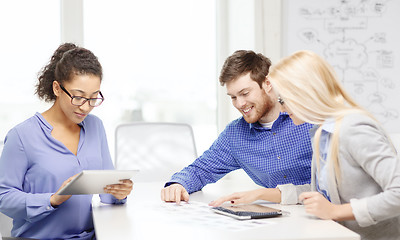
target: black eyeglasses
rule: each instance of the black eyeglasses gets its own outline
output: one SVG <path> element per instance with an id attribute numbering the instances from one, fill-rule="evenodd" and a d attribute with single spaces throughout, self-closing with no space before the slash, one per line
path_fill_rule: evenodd
<path id="1" fill-rule="evenodd" d="M 284 103 L 284 101 L 279 95 L 277 100 L 282 106 Z"/>
<path id="2" fill-rule="evenodd" d="M 88 101 L 90 106 L 93 107 L 97 107 L 102 104 L 102 103 L 104 100 L 104 98 L 101 92 L 99 91 L 101 98 L 87 98 L 79 96 L 72 96 L 60 83 L 60 87 L 71 99 L 71 104 L 77 106 L 81 106 L 84 104 Z"/>

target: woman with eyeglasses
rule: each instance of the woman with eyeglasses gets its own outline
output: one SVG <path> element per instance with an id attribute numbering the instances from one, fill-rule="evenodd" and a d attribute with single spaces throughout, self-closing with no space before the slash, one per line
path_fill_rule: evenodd
<path id="1" fill-rule="evenodd" d="M 299 51 L 290 56 L 285 58 L 271 68 L 268 78 L 276 91 L 283 111 L 287 112 L 296 125 L 306 122 L 316 125 L 310 132 L 313 144 L 312 179 L 311 185 L 305 185 L 297 186 L 290 184 L 278 186 L 279 191 L 273 192 L 283 204 L 291 204 L 304 203 L 306 212 L 323 219 L 330 219 L 335 220 L 361 235 L 361 239 L 400 239 L 400 168 L 399 159 L 389 137 L 385 132 L 380 124 L 372 115 L 357 104 L 341 85 L 333 69 L 326 61 L 316 54 L 310 51 Z M 218 200 L 218 204 L 224 201 L 231 201 L 235 204 L 251 202 L 260 199 L 270 201 L 275 198 L 267 189 L 259 189 L 251 191 L 236 193 Z"/>
<path id="2" fill-rule="evenodd" d="M 94 107 L 98 107 L 104 100 L 100 88 L 102 77 L 102 68 L 96 56 L 91 51 L 69 43 L 61 45 L 54 53 L 50 61 L 39 74 L 36 92 L 40 99 L 54 103 L 46 112 L 39 113 L 19 124 L 8 132 L 0 162 L 0 211 L 13 219 L 12 236 L 40 239 L 95 239 L 91 210 L 92 195 L 57 195 L 58 190 L 67 184 L 75 175 L 83 170 L 113 169 L 113 166 L 102 121 L 95 116 L 89 114 Z M 123 204 L 132 189 L 132 181 L 124 180 L 120 184 L 110 185 L 105 190 L 106 194 L 99 195 L 103 203 Z"/>

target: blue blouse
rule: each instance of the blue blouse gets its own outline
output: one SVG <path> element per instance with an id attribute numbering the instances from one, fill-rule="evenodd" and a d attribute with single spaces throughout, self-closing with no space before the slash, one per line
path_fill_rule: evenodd
<path id="1" fill-rule="evenodd" d="M 331 136 L 333 134 L 335 123 L 335 119 L 328 119 L 323 123 L 320 139 L 320 149 L 319 147 L 320 155 L 320 169 L 316 168 L 317 169 L 315 174 L 316 183 L 316 187 L 317 191 L 323 195 L 327 199 L 331 202 L 330 194 L 328 190 L 329 182 L 328 160 L 327 157 L 330 150 Z M 314 138 L 315 133 L 318 127 L 319 126 L 315 126 L 311 132 L 312 138 Z"/>
<path id="2" fill-rule="evenodd" d="M 77 155 L 73 154 L 64 144 L 51 136 L 52 126 L 38 113 L 10 130 L 5 139 L 5 144 L 0 160 L 0 211 L 13 219 L 12 236 L 42 239 L 67 239 L 71 238 L 80 239 L 91 239 L 94 235 L 94 229 L 91 211 L 91 205 L 92 195 L 75 195 L 56 208 L 51 207 L 50 198 L 60 187 L 65 180 L 83 170 L 98 169 L 114 169 L 109 151 L 104 127 L 100 119 L 90 114 L 79 124 L 81 128 Z M 126 201 L 120 201 L 109 194 L 100 194 L 101 200 L 106 203 L 123 203 Z"/>

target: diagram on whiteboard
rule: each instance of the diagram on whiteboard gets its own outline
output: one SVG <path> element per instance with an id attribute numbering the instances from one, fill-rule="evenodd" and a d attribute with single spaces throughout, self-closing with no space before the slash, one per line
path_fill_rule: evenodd
<path id="1" fill-rule="evenodd" d="M 335 69 L 344 86 L 359 103 L 370 111 L 384 124 L 385 128 L 393 132 L 400 132 L 400 34 L 399 30 L 400 14 L 400 1 L 394 0 L 293 0 L 287 0 L 285 5 L 287 19 L 285 37 L 286 43 L 284 55 L 290 54 L 298 50 L 307 49 L 314 51 L 324 57 Z"/>

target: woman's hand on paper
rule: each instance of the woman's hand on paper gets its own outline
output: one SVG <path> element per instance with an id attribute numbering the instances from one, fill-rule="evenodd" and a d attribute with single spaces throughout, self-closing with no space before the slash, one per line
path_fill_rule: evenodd
<path id="1" fill-rule="evenodd" d="M 350 203 L 337 205 L 332 203 L 328 200 L 321 194 L 318 192 L 304 192 L 300 194 L 299 199 L 301 202 L 302 200 L 304 205 L 307 213 L 314 215 L 322 219 L 330 219 L 339 221 L 350 220 L 354 220 L 355 218 L 352 212 L 352 210 Z"/>
<path id="2" fill-rule="evenodd" d="M 321 194 L 318 192 L 304 192 L 299 195 L 299 199 L 300 203 L 302 201 L 304 205 L 306 212 L 310 214 L 314 215 L 322 219 L 333 219 L 333 218 L 332 214 L 334 210 L 334 205 Z"/>
<path id="3" fill-rule="evenodd" d="M 219 198 L 209 203 L 209 205 L 215 207 L 219 206 L 225 202 L 229 202 L 234 205 L 251 203 L 257 200 L 264 200 L 272 202 L 280 202 L 281 198 L 281 194 L 279 189 L 275 188 L 260 188 L 262 189 L 250 190 L 252 191 L 237 192 L 230 195 Z"/>
<path id="4" fill-rule="evenodd" d="M 209 205 L 215 207 L 219 206 L 225 202 L 229 202 L 234 205 L 238 204 L 251 203 L 257 200 L 259 196 L 257 192 L 259 190 L 253 190 L 251 191 L 237 192 L 230 195 L 224 196 L 217 199 L 209 203 Z"/>

